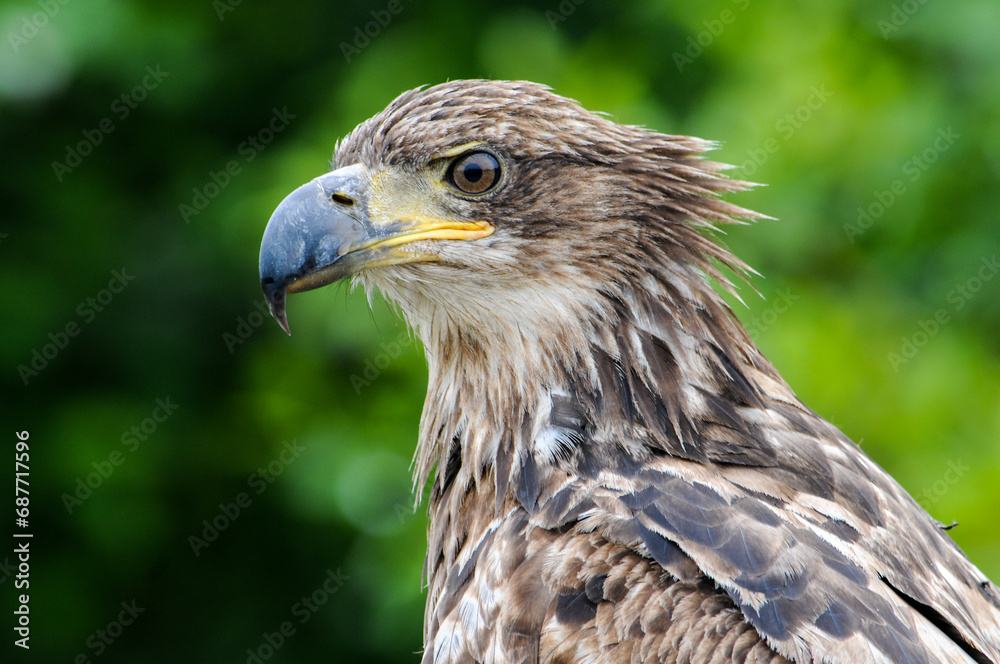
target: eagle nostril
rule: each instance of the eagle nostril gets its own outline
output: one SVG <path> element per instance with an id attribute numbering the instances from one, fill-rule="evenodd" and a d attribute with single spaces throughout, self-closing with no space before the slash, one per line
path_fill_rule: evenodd
<path id="1" fill-rule="evenodd" d="M 354 200 L 348 196 L 339 192 L 332 194 L 331 199 L 336 203 L 347 206 L 354 206 Z"/>

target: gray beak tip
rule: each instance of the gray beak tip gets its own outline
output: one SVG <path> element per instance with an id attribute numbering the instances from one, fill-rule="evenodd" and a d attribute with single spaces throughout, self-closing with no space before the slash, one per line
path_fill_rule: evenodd
<path id="1" fill-rule="evenodd" d="M 291 334 L 287 319 L 286 300 L 286 288 L 278 284 L 273 278 L 266 277 L 262 279 L 262 287 L 269 310 L 271 314 L 285 332 L 289 335 Z"/>

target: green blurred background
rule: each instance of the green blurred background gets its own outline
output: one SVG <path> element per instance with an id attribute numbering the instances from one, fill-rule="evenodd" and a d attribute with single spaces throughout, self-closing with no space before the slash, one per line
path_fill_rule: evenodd
<path id="1" fill-rule="evenodd" d="M 952 535 L 986 573 L 1000 580 L 1000 371 L 1000 279 L 994 279 L 1000 247 L 1000 6 L 994 0 L 765 3 L 728 0 L 701 3 L 554 1 L 475 4 L 417 0 L 334 3 L 302 2 L 41 0 L 0 6 L 0 274 L 4 453 L 13 455 L 14 431 L 31 433 L 32 650 L 14 652 L 21 661 L 223 662 L 418 661 L 423 603 L 420 581 L 426 517 L 411 510 L 409 470 L 427 374 L 421 350 L 382 301 L 373 307 L 343 285 L 296 297 L 290 302 L 291 339 L 260 314 L 256 252 L 270 212 L 289 191 L 326 170 L 336 139 L 408 88 L 466 76 L 538 80 L 620 121 L 723 141 L 714 157 L 739 166 L 738 175 L 769 185 L 731 199 L 777 218 L 730 230 L 725 242 L 763 274 L 735 311 L 803 400 L 858 441 L 942 522 L 960 521 Z M 12 545 L 0 551 L 4 649 L 10 648 L 13 604 Z M 122 601 L 144 611 L 123 627 Z"/>

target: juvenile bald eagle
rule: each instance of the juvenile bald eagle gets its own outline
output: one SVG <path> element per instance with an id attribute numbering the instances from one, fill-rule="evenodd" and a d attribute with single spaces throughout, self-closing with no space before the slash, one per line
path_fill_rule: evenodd
<path id="1" fill-rule="evenodd" d="M 415 459 L 416 487 L 432 478 L 423 661 L 437 664 L 467 662 L 787 662 L 1000 662 L 1000 593 L 905 490 L 842 433 L 803 405 L 752 341 L 707 277 L 728 285 L 717 265 L 745 274 L 749 268 L 704 234 L 712 225 L 759 217 L 718 197 L 747 186 L 721 175 L 722 166 L 701 159 L 711 143 L 617 124 L 531 82 L 457 81 L 405 93 L 338 143 L 332 170 L 295 190 L 278 206 L 264 233 L 260 259 L 261 284 L 272 312 L 287 332 L 285 293 L 310 290 L 349 276 L 369 292 L 376 287 L 399 308 L 422 342 L 429 366 L 429 383 Z"/>

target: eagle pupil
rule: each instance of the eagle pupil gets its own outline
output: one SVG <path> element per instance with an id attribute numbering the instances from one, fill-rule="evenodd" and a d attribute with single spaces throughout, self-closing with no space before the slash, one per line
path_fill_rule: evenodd
<path id="1" fill-rule="evenodd" d="M 483 171 L 481 167 L 475 164 L 470 164 L 465 167 L 463 175 L 466 180 L 474 183 L 479 181 L 483 175 Z"/>

